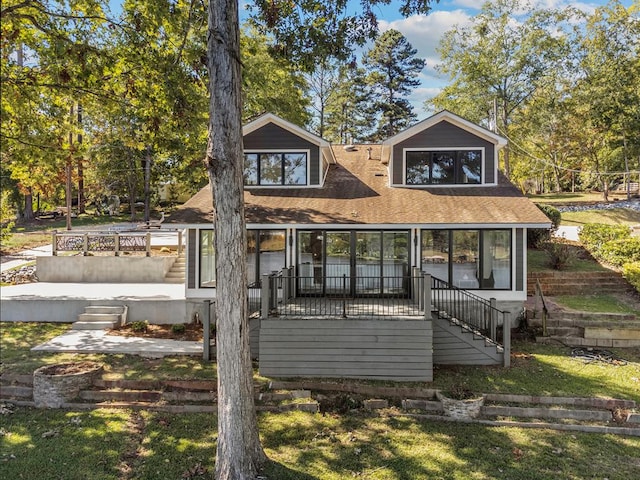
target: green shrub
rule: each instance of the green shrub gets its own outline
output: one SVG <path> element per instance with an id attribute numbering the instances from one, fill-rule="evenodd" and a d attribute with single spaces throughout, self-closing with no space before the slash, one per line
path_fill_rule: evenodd
<path id="1" fill-rule="evenodd" d="M 579 238 L 584 247 L 588 249 L 594 256 L 598 256 L 598 253 L 604 243 L 611 241 L 630 237 L 631 233 L 630 227 L 622 225 L 616 225 L 596 224 L 592 223 L 590 224 L 586 224 L 579 230 Z"/>
<path id="2" fill-rule="evenodd" d="M 640 293 L 640 261 L 629 263 L 623 264 L 623 275 L 626 280 Z"/>
<path id="3" fill-rule="evenodd" d="M 599 256 L 607 263 L 616 267 L 620 267 L 627 263 L 640 262 L 640 237 L 628 237 L 630 238 L 619 239 L 606 242 L 602 245 L 599 251 Z"/>
<path id="4" fill-rule="evenodd" d="M 528 246 L 532 248 L 537 248 L 544 242 L 548 242 L 551 237 L 551 233 L 557 229 L 561 220 L 561 214 L 559 210 L 551 205 L 537 204 L 537 206 L 548 218 L 552 224 L 551 229 L 528 229 L 527 234 L 527 238 Z"/>
<path id="5" fill-rule="evenodd" d="M 186 331 L 186 327 L 185 324 L 173 324 L 171 328 L 172 332 L 178 334 L 183 333 Z"/>
<path id="6" fill-rule="evenodd" d="M 573 246 L 561 241 L 549 241 L 541 244 L 540 248 L 545 251 L 548 257 L 548 263 L 549 267 L 555 270 L 564 270 L 571 266 L 576 260 L 578 258 L 577 251 Z"/>
<path id="7" fill-rule="evenodd" d="M 146 320 L 142 321 L 135 321 L 131 323 L 131 327 L 132 331 L 137 332 L 146 332 L 148 327 L 148 322 L 149 321 Z"/>

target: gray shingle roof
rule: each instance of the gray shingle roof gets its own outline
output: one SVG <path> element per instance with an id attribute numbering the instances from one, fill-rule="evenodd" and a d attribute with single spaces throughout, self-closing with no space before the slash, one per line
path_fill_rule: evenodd
<path id="1" fill-rule="evenodd" d="M 246 223 L 267 224 L 315 224 L 413 224 L 450 225 L 454 224 L 531 225 L 549 224 L 547 217 L 527 198 L 502 175 L 497 186 L 466 187 L 462 186 L 413 188 L 409 187 L 389 187 L 387 167 L 380 162 L 380 145 L 359 145 L 352 151 L 347 151 L 339 146 L 333 147 L 338 163 L 331 165 L 324 186 L 320 188 L 254 188 L 244 190 Z M 192 224 L 211 223 L 213 219 L 212 196 L 208 185 L 169 216 L 165 223 L 185 225 Z M 372 147 L 371 160 L 367 159 L 367 147 Z"/>

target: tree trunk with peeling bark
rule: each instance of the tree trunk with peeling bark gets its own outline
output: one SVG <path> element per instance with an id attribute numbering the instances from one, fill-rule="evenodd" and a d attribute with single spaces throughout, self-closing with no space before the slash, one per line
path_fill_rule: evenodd
<path id="1" fill-rule="evenodd" d="M 266 460 L 259 438 L 254 401 L 253 376 L 249 347 L 249 333 L 247 313 L 246 242 L 243 191 L 241 96 L 241 72 L 239 46 L 238 0 L 210 0 L 208 15 L 208 64 L 210 80 L 209 131 L 206 164 L 213 194 L 216 259 L 216 300 L 215 305 L 217 322 L 216 337 L 218 376 L 218 431 L 215 478 L 219 480 L 253 480 Z"/>

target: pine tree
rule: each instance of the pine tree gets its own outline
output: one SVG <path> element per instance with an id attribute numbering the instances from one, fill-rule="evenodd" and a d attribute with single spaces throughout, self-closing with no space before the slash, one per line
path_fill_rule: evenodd
<path id="1" fill-rule="evenodd" d="M 371 140 L 379 140 L 390 137 L 408 126 L 416 117 L 412 106 L 406 97 L 410 94 L 412 89 L 419 85 L 418 75 L 425 65 L 425 60 L 416 57 L 417 51 L 399 31 L 391 29 L 382 34 L 376 41 L 372 49 L 366 52 L 363 61 L 364 65 L 369 68 L 367 81 L 371 88 L 374 101 L 372 105 L 372 111 L 378 118 L 378 127 L 371 136 Z"/>

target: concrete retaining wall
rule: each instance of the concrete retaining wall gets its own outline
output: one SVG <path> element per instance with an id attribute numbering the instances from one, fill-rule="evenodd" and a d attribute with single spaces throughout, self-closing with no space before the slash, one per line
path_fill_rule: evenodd
<path id="1" fill-rule="evenodd" d="M 185 299 L 172 299 L 168 300 L 148 299 L 136 300 L 128 299 L 90 300 L 77 298 L 73 299 L 64 298 L 20 299 L 13 299 L 3 300 L 3 306 L 0 315 L 0 321 L 14 321 L 66 323 L 77 321 L 79 314 L 84 313 L 85 307 L 94 305 L 105 306 L 114 306 L 126 304 L 129 308 L 127 318 L 128 323 L 147 320 L 153 324 L 189 323 L 191 316 L 187 314 L 187 308 Z"/>
<path id="2" fill-rule="evenodd" d="M 41 282 L 63 283 L 158 283 L 163 282 L 166 275 L 177 258 L 173 256 L 152 257 L 112 256 L 47 256 L 36 258 L 36 269 L 38 277 Z"/>

